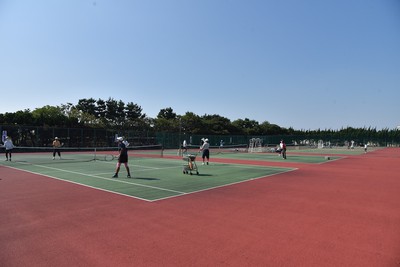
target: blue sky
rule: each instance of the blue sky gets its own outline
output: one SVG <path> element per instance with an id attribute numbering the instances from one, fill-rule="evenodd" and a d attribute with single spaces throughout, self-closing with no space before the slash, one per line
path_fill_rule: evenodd
<path id="1" fill-rule="evenodd" d="M 0 0 L 0 88 L 2 92 L 0 113 L 71 103 L 75 104 L 82 98 L 106 99 L 111 98 L 140 105 L 147 116 L 155 118 L 161 109 L 170 107 L 180 116 L 189 111 L 198 115 L 217 114 L 232 120 L 247 118 L 261 122 L 267 121 L 283 127 L 292 127 L 296 129 L 339 129 L 343 127 L 370 127 L 394 129 L 400 122 L 400 0 L 337 0 L 333 1 L 313 0 L 130 0 Z"/>

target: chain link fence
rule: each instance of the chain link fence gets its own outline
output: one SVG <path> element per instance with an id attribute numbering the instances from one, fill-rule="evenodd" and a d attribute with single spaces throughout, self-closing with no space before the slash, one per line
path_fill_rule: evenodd
<path id="1" fill-rule="evenodd" d="M 149 145 L 157 145 L 161 144 L 165 148 L 179 148 L 184 140 L 190 145 L 201 145 L 201 138 L 207 138 L 211 146 L 228 145 L 248 145 L 251 138 L 258 138 L 264 147 L 272 147 L 277 145 L 282 138 L 288 146 L 317 146 L 321 144 L 332 146 L 347 146 L 352 140 L 355 145 L 361 145 L 366 144 L 376 146 L 399 146 L 400 142 L 400 138 L 398 134 L 394 136 L 382 134 L 378 137 L 367 134 L 363 135 L 325 135 L 321 134 L 307 135 L 274 135 L 269 136 L 225 135 L 199 135 L 183 133 L 169 133 L 161 132 L 120 130 L 109 129 L 87 128 L 67 128 L 12 125 L 0 125 L 0 130 L 3 138 L 6 135 L 11 137 L 15 145 L 19 146 L 42 147 L 51 146 L 55 137 L 58 137 L 66 147 L 106 147 L 115 146 L 115 140 L 116 136 L 124 136 L 132 146 Z"/>

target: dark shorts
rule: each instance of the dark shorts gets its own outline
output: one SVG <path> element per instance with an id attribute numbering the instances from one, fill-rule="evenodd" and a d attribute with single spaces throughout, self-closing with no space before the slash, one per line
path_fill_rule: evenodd
<path id="1" fill-rule="evenodd" d="M 210 150 L 206 149 L 204 150 L 203 150 L 202 154 L 202 158 L 209 158 L 209 151 Z"/>
<path id="2" fill-rule="evenodd" d="M 128 161 L 128 156 L 123 154 L 121 155 L 120 156 L 118 160 L 119 163 L 127 163 Z"/>

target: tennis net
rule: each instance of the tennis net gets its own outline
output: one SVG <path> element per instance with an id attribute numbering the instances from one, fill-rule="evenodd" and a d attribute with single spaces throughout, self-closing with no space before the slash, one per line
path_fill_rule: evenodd
<path id="1" fill-rule="evenodd" d="M 214 146 L 210 146 L 209 150 L 210 148 L 211 153 L 217 153 L 215 154 L 224 153 L 247 153 L 248 151 L 248 145 L 246 144 L 236 144 L 238 145 L 234 145 Z M 188 152 L 198 152 L 200 148 L 200 146 L 190 145 L 187 146 Z"/>
<path id="2" fill-rule="evenodd" d="M 54 155 L 54 149 L 51 147 L 15 147 L 12 151 L 12 162 L 30 164 L 41 164 L 64 163 L 89 162 L 92 161 L 109 161 L 116 160 L 118 155 L 118 147 L 98 147 L 92 148 L 70 147 L 62 147 L 57 150 L 61 153 L 59 155 L 57 151 Z M 128 155 L 131 157 L 162 157 L 163 154 L 162 145 L 153 145 L 149 146 L 128 146 Z M 1 152 L 5 152 L 3 148 Z"/>

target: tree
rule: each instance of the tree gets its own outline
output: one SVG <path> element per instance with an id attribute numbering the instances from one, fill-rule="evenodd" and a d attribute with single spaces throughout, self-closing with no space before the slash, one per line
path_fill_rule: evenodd
<path id="1" fill-rule="evenodd" d="M 87 113 L 96 117 L 96 100 L 92 98 L 88 98 L 90 99 L 81 99 L 79 100 L 77 105 L 76 106 L 77 109 L 84 113 Z"/>
<path id="2" fill-rule="evenodd" d="M 123 126 L 125 122 L 126 115 L 125 114 L 125 103 L 121 100 L 119 100 L 117 104 L 116 116 L 114 122 L 119 126 Z"/>
<path id="3" fill-rule="evenodd" d="M 125 115 L 127 120 L 125 124 L 126 127 L 143 128 L 141 129 L 146 128 L 148 127 L 145 127 L 146 123 L 145 119 L 146 115 L 142 113 L 142 109 L 139 105 L 135 104 L 132 102 L 128 102 L 125 108 Z"/>
<path id="4" fill-rule="evenodd" d="M 105 101 L 101 99 L 98 99 L 96 103 L 97 104 L 96 108 L 96 112 L 98 120 L 99 125 L 103 127 L 105 127 L 108 125 L 106 117 L 107 111 L 107 106 Z"/>
<path id="5" fill-rule="evenodd" d="M 257 121 L 248 119 L 248 118 L 243 119 L 239 119 L 232 122 L 233 125 L 239 129 L 242 129 L 242 134 L 249 135 L 257 135 L 260 131 L 259 127 L 259 123 Z"/>
<path id="6" fill-rule="evenodd" d="M 65 117 L 66 115 L 67 125 L 69 127 L 74 127 L 79 126 L 79 112 L 76 108 L 72 103 L 66 103 L 68 104 L 63 104 L 60 106 L 62 114 L 64 114 Z"/>
<path id="7" fill-rule="evenodd" d="M 96 101 L 92 98 L 88 98 L 90 99 L 80 99 L 75 107 L 77 111 L 76 113 L 78 117 L 78 120 L 81 124 L 95 126 L 97 125 Z"/>
<path id="8" fill-rule="evenodd" d="M 117 118 L 119 114 L 118 113 L 118 102 L 112 98 L 109 98 L 106 102 L 107 111 L 106 114 L 106 118 L 109 125 L 116 125 Z"/>
<path id="9" fill-rule="evenodd" d="M 63 113 L 63 111 L 61 107 L 57 106 L 51 106 L 47 105 L 43 107 L 35 109 L 36 110 L 32 111 L 32 115 L 35 121 L 39 124 L 51 126 L 65 126 L 67 119 L 67 118 Z"/>
<path id="10" fill-rule="evenodd" d="M 228 119 L 219 115 L 213 114 L 215 115 L 205 115 L 201 118 L 204 126 L 201 132 L 199 133 L 206 134 L 215 134 L 222 135 L 229 134 L 229 128 L 232 122 Z"/>
<path id="11" fill-rule="evenodd" d="M 275 124 L 270 124 L 268 121 L 264 121 L 260 126 L 260 135 L 277 135 L 282 133 L 282 128 Z"/>
<path id="12" fill-rule="evenodd" d="M 180 128 L 180 124 L 179 119 L 176 114 L 173 110 L 173 109 L 169 107 L 170 108 L 161 109 L 157 116 L 157 117 L 154 121 L 154 128 L 156 131 L 173 132 L 179 132 Z"/>
<path id="13" fill-rule="evenodd" d="M 184 133 L 198 134 L 201 133 L 202 129 L 204 128 L 203 126 L 202 119 L 197 115 L 192 112 L 186 112 L 185 115 L 181 116 L 181 123 L 182 129 Z"/>
<path id="14" fill-rule="evenodd" d="M 145 117 L 142 113 L 142 109 L 141 106 L 138 105 L 133 103 L 134 102 L 128 102 L 125 109 L 127 119 L 133 121 L 135 121 L 139 119 L 143 119 Z"/>
<path id="15" fill-rule="evenodd" d="M 32 123 L 34 119 L 32 114 L 30 110 L 28 109 L 23 110 L 25 111 L 18 111 L 14 113 L 6 113 L 3 118 L 4 118 L 4 122 L 2 123 L 13 124 L 19 124 L 21 125 L 26 124 L 30 124 Z"/>
<path id="16" fill-rule="evenodd" d="M 177 114 L 175 112 L 174 113 L 172 108 L 168 107 L 169 108 L 161 109 L 157 116 L 157 119 L 161 119 L 161 118 L 169 120 L 171 119 L 175 119 L 177 118 Z"/>
<path id="17" fill-rule="evenodd" d="M 173 132 L 179 132 L 180 123 L 175 112 L 173 112 L 173 109 L 169 107 L 170 108 L 161 109 L 157 116 L 157 117 L 154 121 L 154 128 L 156 131 Z"/>

